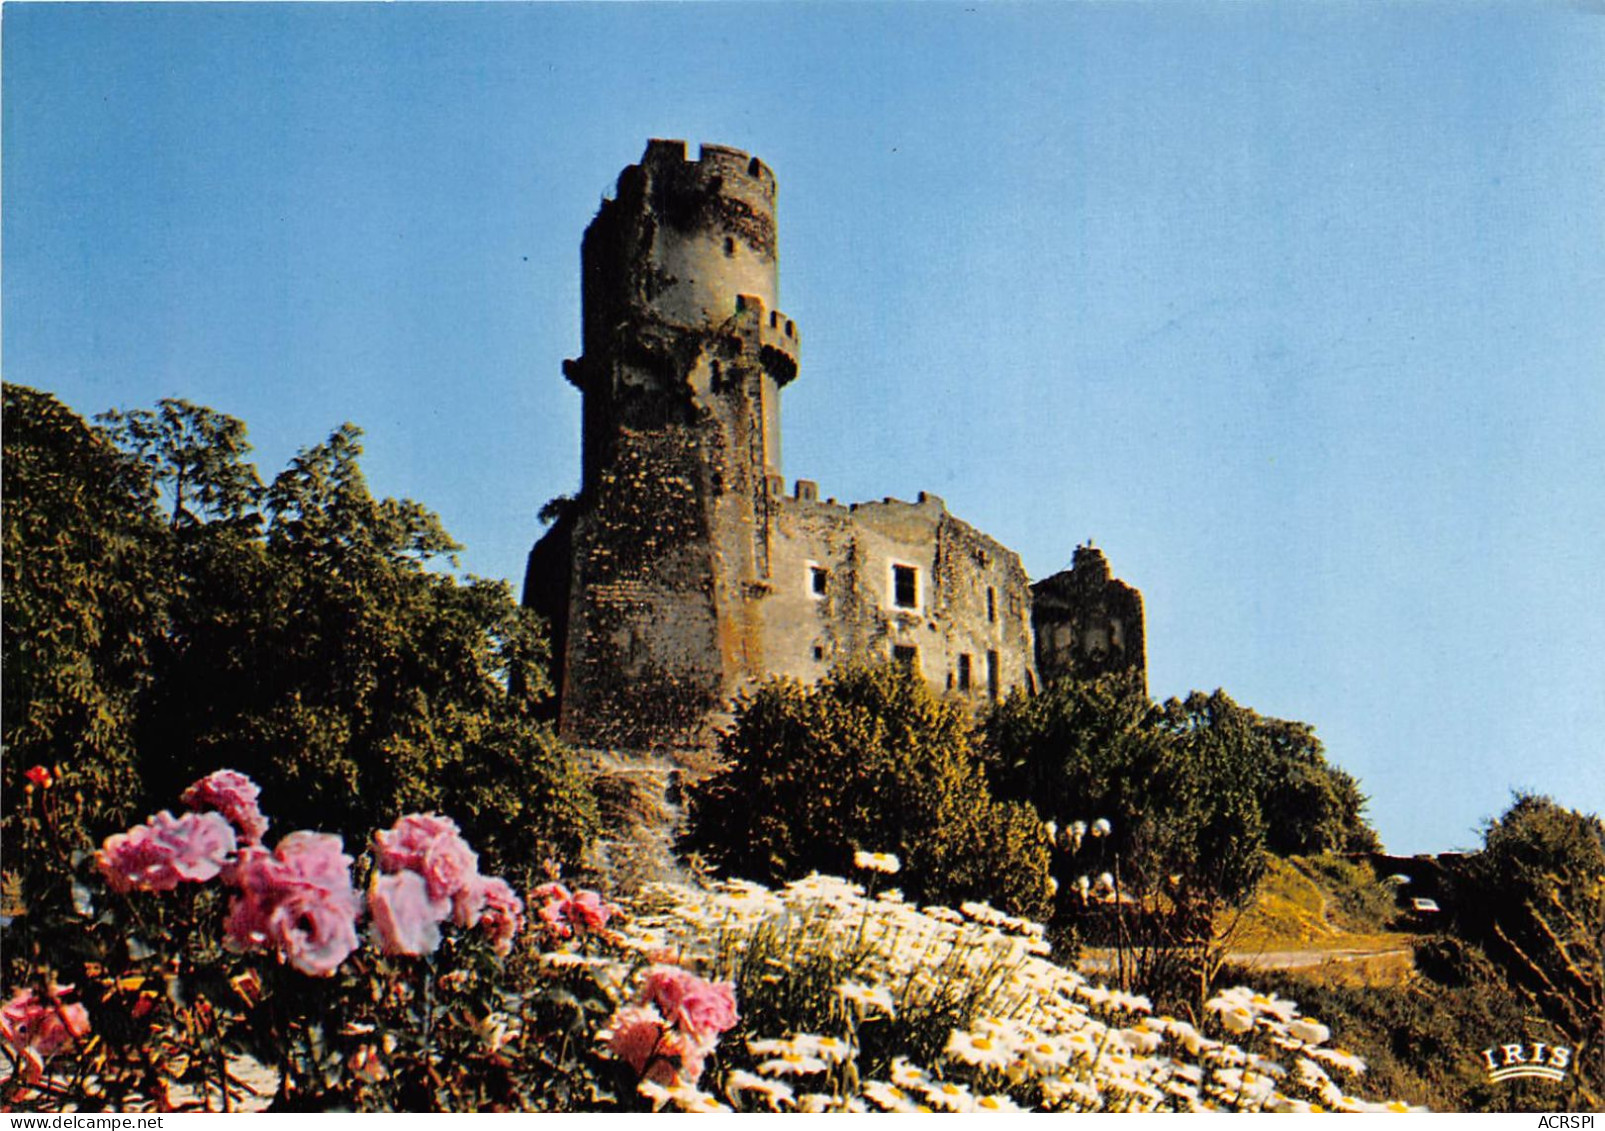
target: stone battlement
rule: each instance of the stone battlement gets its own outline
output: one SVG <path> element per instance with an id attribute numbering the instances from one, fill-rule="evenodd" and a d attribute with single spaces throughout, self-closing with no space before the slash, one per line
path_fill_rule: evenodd
<path id="1" fill-rule="evenodd" d="M 758 158 L 733 147 L 710 144 L 700 144 L 697 160 L 688 158 L 687 143 L 679 139 L 651 139 L 640 164 L 646 166 L 674 168 L 684 166 L 695 166 L 707 177 L 731 178 L 758 184 L 772 199 L 777 189 L 776 180 L 771 170 Z"/>
<path id="2" fill-rule="evenodd" d="M 739 331 L 756 332 L 756 339 L 760 347 L 769 347 L 780 351 L 796 362 L 800 348 L 800 337 L 794 322 L 780 311 L 766 311 L 764 302 L 759 296 L 736 295 L 736 312 L 730 323 L 731 328 Z"/>

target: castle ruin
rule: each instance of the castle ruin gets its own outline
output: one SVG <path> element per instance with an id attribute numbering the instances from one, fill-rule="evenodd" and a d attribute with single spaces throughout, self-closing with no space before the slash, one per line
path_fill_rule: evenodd
<path id="1" fill-rule="evenodd" d="M 813 682 L 845 659 L 899 659 L 941 691 L 982 703 L 1053 680 L 1145 668 L 1141 594 L 1111 577 L 1101 552 L 1078 547 L 1072 568 L 1032 586 L 1016 554 L 957 518 L 934 496 L 841 505 L 801 478 L 788 491 L 781 469 L 781 394 L 799 374 L 799 328 L 779 309 L 775 177 L 758 158 L 707 144 L 692 161 L 682 141 L 653 140 L 639 164 L 626 168 L 583 237 L 583 354 L 562 369 L 583 397 L 582 484 L 529 555 L 524 600 L 551 623 L 561 736 L 577 747 L 702 768 L 736 696 L 772 674 Z"/>

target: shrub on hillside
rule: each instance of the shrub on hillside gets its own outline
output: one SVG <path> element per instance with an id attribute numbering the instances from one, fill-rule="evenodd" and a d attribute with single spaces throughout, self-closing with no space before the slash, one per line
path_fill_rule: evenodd
<path id="1" fill-rule="evenodd" d="M 1036 696 L 1013 695 L 989 715 L 981 754 L 997 796 L 1028 802 L 1062 830 L 1089 830 L 1107 820 L 1111 835 L 1098 839 L 1073 831 L 1061 836 L 1055 859 L 1059 920 L 1089 941 L 1138 951 L 1134 975 L 1143 989 L 1167 1001 L 1201 1000 L 1220 952 L 1220 934 L 1253 895 L 1269 852 L 1321 851 L 1375 844 L 1361 814 L 1364 802 L 1352 778 L 1326 763 L 1311 727 L 1260 716 L 1218 691 L 1154 704 L 1137 675 L 1122 673 L 1085 681 L 1063 681 Z"/>
<path id="2" fill-rule="evenodd" d="M 1327 980 L 1317 971 L 1244 970 L 1262 990 L 1291 997 L 1331 1026 L 1332 1043 L 1347 1048 L 1366 1062 L 1368 1088 L 1440 1111 L 1493 1112 L 1591 1110 L 1599 1106 L 1573 1072 L 1561 1084 L 1528 1078 L 1491 1082 L 1481 1050 L 1513 1041 L 1567 1044 L 1566 1032 L 1533 1013 L 1486 960 L 1452 938 L 1427 942 L 1417 960 L 1423 976 L 1392 985 L 1355 985 Z M 1438 981 L 1447 963 L 1454 967 L 1453 985 Z"/>
<path id="3" fill-rule="evenodd" d="M 352 839 L 401 811 L 450 808 L 496 867 L 528 870 L 546 854 L 573 858 L 596 824 L 588 787 L 538 711 L 545 696 L 543 627 L 502 582 L 457 577 L 438 568 L 458 548 L 433 514 L 413 501 L 374 498 L 360 469 L 360 431 L 348 425 L 298 455 L 265 486 L 250 461 L 244 423 L 202 406 L 166 399 L 154 410 L 111 414 L 93 428 L 47 393 L 5 385 L 3 714 L 8 836 L 24 793 L 21 770 L 37 764 L 58 778 L 56 834 L 84 848 L 83 830 L 156 804 L 216 765 L 232 765 L 264 784 L 280 821 L 333 829 Z M 53 898 L 25 866 L 7 874 L 23 903 Z"/>
<path id="4" fill-rule="evenodd" d="M 1527 996 L 1550 1021 L 1560 1027 L 1578 1053 L 1573 1073 L 1585 1086 L 1592 1105 L 1605 1104 L 1605 823 L 1595 816 L 1567 809 L 1546 797 L 1519 795 L 1506 813 L 1486 827 L 1483 849 L 1467 859 L 1463 879 L 1464 891 L 1454 913 L 1454 932 L 1487 955 L 1514 991 Z"/>
<path id="5" fill-rule="evenodd" d="M 734 726 L 721 744 L 725 767 L 690 790 L 689 829 L 683 844 L 730 874 L 766 882 L 800 877 L 812 871 L 843 872 L 859 850 L 889 850 L 903 861 L 897 883 L 914 898 L 954 902 L 985 897 L 1018 914 L 1041 915 L 1048 906 L 1047 836 L 1030 807 L 993 799 L 972 752 L 969 718 L 961 705 L 937 698 L 917 675 L 902 666 L 841 667 L 811 688 L 787 679 L 770 680 L 738 705 Z"/>

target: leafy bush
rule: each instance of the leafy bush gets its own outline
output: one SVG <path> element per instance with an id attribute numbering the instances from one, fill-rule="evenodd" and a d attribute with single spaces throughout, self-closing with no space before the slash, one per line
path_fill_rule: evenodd
<path id="1" fill-rule="evenodd" d="M 1447 985 L 1430 975 L 1395 985 L 1360 986 L 1337 983 L 1296 971 L 1255 970 L 1252 977 L 1262 989 L 1291 996 L 1329 1023 L 1335 1042 L 1351 1050 L 1368 1064 L 1367 1081 L 1372 1092 L 1399 1097 L 1435 1110 L 1469 1112 L 1589 1110 L 1599 1107 L 1574 1073 L 1561 1085 L 1539 1080 L 1490 1082 L 1481 1049 L 1510 1041 L 1567 1043 L 1565 1032 L 1532 1013 L 1486 960 L 1452 939 L 1430 941 L 1417 959 L 1425 974 L 1452 963 L 1457 984 Z"/>
<path id="2" fill-rule="evenodd" d="M 140 472 L 54 397 L 23 387 L 5 384 L 3 415 L 3 545 L 0 550 L 0 602 L 5 630 L 0 635 L 0 717 L 4 724 L 4 826 L 10 830 L 28 793 L 24 772 L 35 765 L 47 768 L 58 787 L 52 795 L 52 834 L 75 848 L 85 847 L 81 830 L 126 821 L 136 808 L 134 728 L 141 697 L 151 678 L 151 647 L 160 630 L 165 597 L 158 543 L 161 533 Z"/>
<path id="3" fill-rule="evenodd" d="M 1251 897 L 1265 866 L 1266 853 L 1375 844 L 1360 814 L 1364 801 L 1351 778 L 1326 764 L 1311 727 L 1258 716 L 1219 691 L 1156 705 L 1147 698 L 1140 678 L 1121 673 L 1088 681 L 1064 681 L 1035 696 L 1012 696 L 990 714 L 982 753 L 994 791 L 1003 798 L 1027 801 L 1063 830 L 1054 864 L 1059 887 L 1058 920 L 1080 937 L 1136 953 L 1135 967 L 1121 975 L 1166 1002 L 1201 1002 L 1222 949 L 1219 934 Z M 1108 823 L 1109 837 L 1088 837 L 1099 819 Z"/>
<path id="4" fill-rule="evenodd" d="M 91 811 L 68 819 L 66 807 L 92 797 L 119 821 L 220 764 L 236 767 L 267 786 L 281 820 L 358 837 L 402 811 L 450 808 L 491 861 L 527 876 L 542 857 L 573 858 L 595 827 L 594 804 L 579 771 L 539 713 L 545 697 L 543 627 L 502 582 L 457 578 L 437 569 L 457 548 L 434 515 L 414 502 L 373 498 L 360 471 L 360 432 L 348 425 L 301 453 L 265 487 L 251 463 L 243 423 L 210 409 L 169 399 L 153 410 L 109 414 L 96 431 L 46 394 L 6 385 L 4 684 L 8 787 L 23 766 L 42 765 L 66 787 L 53 796 L 63 831 L 97 826 Z"/>
<path id="5" fill-rule="evenodd" d="M 1585 1086 L 1594 1106 L 1605 1103 L 1605 825 L 1598 817 L 1567 809 L 1545 797 L 1519 795 L 1506 813 L 1486 827 L 1483 849 L 1467 860 L 1454 913 L 1454 933 L 1486 954 L 1511 989 L 1528 997 L 1549 1020 L 1560 1027 L 1578 1053 L 1573 1073 Z"/>
<path id="6" fill-rule="evenodd" d="M 1047 837 L 1030 808 L 993 799 L 971 751 L 970 723 L 961 705 L 936 698 L 920 678 L 900 665 L 838 668 L 813 688 L 785 679 L 770 680 L 737 706 L 734 725 L 721 746 L 725 767 L 691 789 L 689 829 L 684 844 L 731 874 L 765 882 L 799 877 L 811 871 L 844 871 L 858 850 L 887 849 L 902 858 L 904 888 L 915 898 L 954 901 L 987 897 L 1020 914 L 1040 914 L 1048 907 Z"/>
<path id="7" fill-rule="evenodd" d="M 1349 929 L 1364 932 L 1376 932 L 1389 929 L 1398 918 L 1396 891 L 1379 877 L 1376 869 L 1366 858 L 1352 859 L 1332 854 L 1294 858 L 1289 862 L 1299 870 L 1317 878 Z"/>
<path id="8" fill-rule="evenodd" d="M 1261 805 L 1267 825 L 1267 848 L 1282 856 L 1380 851 L 1380 840 L 1363 815 L 1367 801 L 1354 777 L 1325 761 L 1323 745 L 1309 724 L 1262 717 L 1248 711 L 1254 722 L 1254 729 L 1269 749 Z"/>

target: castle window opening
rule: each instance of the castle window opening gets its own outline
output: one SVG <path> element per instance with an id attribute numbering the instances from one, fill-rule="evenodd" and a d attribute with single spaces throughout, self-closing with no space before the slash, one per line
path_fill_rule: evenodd
<path id="1" fill-rule="evenodd" d="M 996 588 L 988 586 L 987 591 L 987 618 L 989 623 L 996 623 Z"/>
<path id="2" fill-rule="evenodd" d="M 893 645 L 893 659 L 898 664 L 917 674 L 919 672 L 918 651 L 917 647 L 910 645 Z"/>
<path id="3" fill-rule="evenodd" d="M 820 645 L 815 645 L 812 649 L 814 661 L 823 661 L 824 657 L 824 648 Z"/>
<path id="4" fill-rule="evenodd" d="M 995 701 L 999 698 L 1001 687 L 999 653 L 995 650 L 989 650 L 987 654 L 987 684 L 989 697 Z"/>
<path id="5" fill-rule="evenodd" d="M 810 578 L 810 592 L 815 596 L 823 596 L 827 593 L 828 572 L 825 568 L 814 566 L 809 568 Z"/>
<path id="6" fill-rule="evenodd" d="M 725 237 L 723 244 L 724 253 L 726 257 L 734 257 L 735 253 L 735 243 L 732 237 Z"/>
<path id="7" fill-rule="evenodd" d="M 959 691 L 966 692 L 972 688 L 972 658 L 970 654 L 964 653 L 959 655 L 957 677 Z"/>
<path id="8" fill-rule="evenodd" d="M 912 566 L 894 564 L 892 568 L 893 574 L 893 604 L 899 608 L 918 608 L 917 568 Z"/>

